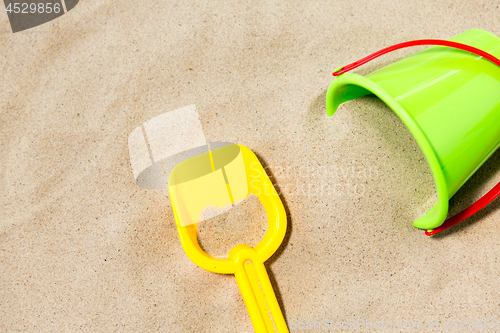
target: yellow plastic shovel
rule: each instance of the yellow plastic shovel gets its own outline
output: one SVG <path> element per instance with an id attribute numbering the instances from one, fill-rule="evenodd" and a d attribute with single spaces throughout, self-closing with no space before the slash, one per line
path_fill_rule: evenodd
<path id="1" fill-rule="evenodd" d="M 198 266 L 212 272 L 226 274 L 234 274 L 256 332 L 289 332 L 268 276 L 264 263 L 280 247 L 286 232 L 286 214 L 282 203 L 272 183 L 255 155 L 246 147 L 233 144 L 209 152 L 179 163 L 172 171 L 169 177 L 169 190 L 176 223 L 182 245 L 189 258 Z M 268 229 L 263 239 L 254 248 L 243 244 L 235 246 L 229 253 L 228 258 L 213 257 L 201 249 L 197 239 L 197 224 L 200 213 L 209 206 L 224 208 L 247 197 L 251 193 L 255 194 L 263 205 L 268 217 Z"/>

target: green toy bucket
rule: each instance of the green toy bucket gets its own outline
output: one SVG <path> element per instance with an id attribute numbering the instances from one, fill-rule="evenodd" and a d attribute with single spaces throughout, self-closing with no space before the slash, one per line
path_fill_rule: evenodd
<path id="1" fill-rule="evenodd" d="M 348 73 L 340 75 L 332 82 L 327 91 L 326 106 L 328 116 L 332 116 L 340 104 L 365 95 L 374 94 L 387 104 L 399 117 L 408 128 L 420 146 L 431 168 L 435 181 L 438 197 L 437 204 L 425 215 L 414 222 L 415 227 L 423 229 L 435 229 L 445 222 L 448 211 L 449 200 L 458 190 L 500 145 L 500 67 L 482 57 L 457 49 L 441 46 L 433 46 L 387 66 L 366 76 Z M 471 46 L 500 58 L 500 38 L 484 30 L 468 30 L 449 40 Z"/>

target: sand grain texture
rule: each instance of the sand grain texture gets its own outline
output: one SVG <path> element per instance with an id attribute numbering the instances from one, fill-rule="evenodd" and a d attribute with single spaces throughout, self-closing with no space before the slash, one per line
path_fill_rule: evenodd
<path id="1" fill-rule="evenodd" d="M 212 207 L 207 207 L 207 212 L 203 211 L 200 215 L 213 216 L 199 222 L 197 226 L 198 237 L 198 241 L 202 249 L 211 255 L 221 257 L 226 257 L 231 249 L 238 244 L 245 244 L 253 247 L 260 242 L 266 233 L 268 221 L 265 209 L 256 195 L 250 194 L 248 197 L 232 205 L 232 209 L 216 215 Z"/>
<path id="2" fill-rule="evenodd" d="M 415 321 L 500 319 L 500 202 L 496 202 L 459 227 L 439 237 L 427 238 L 411 224 L 433 205 L 434 186 L 431 173 L 417 144 L 393 112 L 375 97 L 365 97 L 342 105 L 333 117 L 327 118 L 324 101 L 332 70 L 392 44 L 419 38 L 448 38 L 470 28 L 481 28 L 500 35 L 499 6 L 498 1 L 406 1 L 266 2 L 127 2 L 98 0 L 81 2 L 65 16 L 27 31 L 11 34 L 5 11 L 0 11 L 0 64 L 2 76 L 0 106 L 0 332 L 252 332 L 252 327 L 233 276 L 209 273 L 191 263 L 180 245 L 167 193 L 136 187 L 128 156 L 127 138 L 133 129 L 156 116 L 195 103 L 207 142 L 233 142 L 247 146 L 258 156 L 278 188 L 288 214 L 289 229 L 282 247 L 266 264 L 289 323 L 322 320 Z M 451 212 L 458 212 L 485 193 L 500 180 L 500 153 L 495 154 L 451 201 Z M 419 48 L 391 53 L 355 71 L 363 75 L 414 52 Z"/>

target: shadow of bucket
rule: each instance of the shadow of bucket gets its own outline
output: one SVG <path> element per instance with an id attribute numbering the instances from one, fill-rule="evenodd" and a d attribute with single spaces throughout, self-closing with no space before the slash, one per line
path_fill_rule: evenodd
<path id="1" fill-rule="evenodd" d="M 438 195 L 438 202 L 428 213 L 414 222 L 415 227 L 423 229 L 435 229 L 445 221 L 448 212 L 449 200 L 500 145 L 500 68 L 484 58 L 464 51 L 442 46 L 434 46 L 389 65 L 366 76 L 348 73 L 340 75 L 330 84 L 326 98 L 326 107 L 328 116 L 332 116 L 340 104 L 365 95 L 374 94 L 387 104 L 398 116 L 408 128 L 420 146 L 432 170 Z M 500 38 L 486 31 L 474 29 L 463 32 L 449 40 L 475 47 L 500 58 Z"/>

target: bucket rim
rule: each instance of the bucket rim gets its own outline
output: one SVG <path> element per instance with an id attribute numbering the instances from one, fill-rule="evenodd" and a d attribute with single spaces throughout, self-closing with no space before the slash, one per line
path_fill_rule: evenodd
<path id="1" fill-rule="evenodd" d="M 423 131 L 403 105 L 397 101 L 394 97 L 372 80 L 364 76 L 351 73 L 345 73 L 334 79 L 327 90 L 326 99 L 326 110 L 329 117 L 333 116 L 340 104 L 354 98 L 342 98 L 336 95 L 339 89 L 348 85 L 352 85 L 360 87 L 366 90 L 370 93 L 376 96 L 392 109 L 410 131 L 420 147 L 431 169 L 435 183 L 438 199 L 436 204 L 423 216 L 414 221 L 413 225 L 417 228 L 431 230 L 440 226 L 445 220 L 447 216 L 449 203 L 448 192 L 447 186 L 443 171 L 436 154 L 429 140 Z"/>

